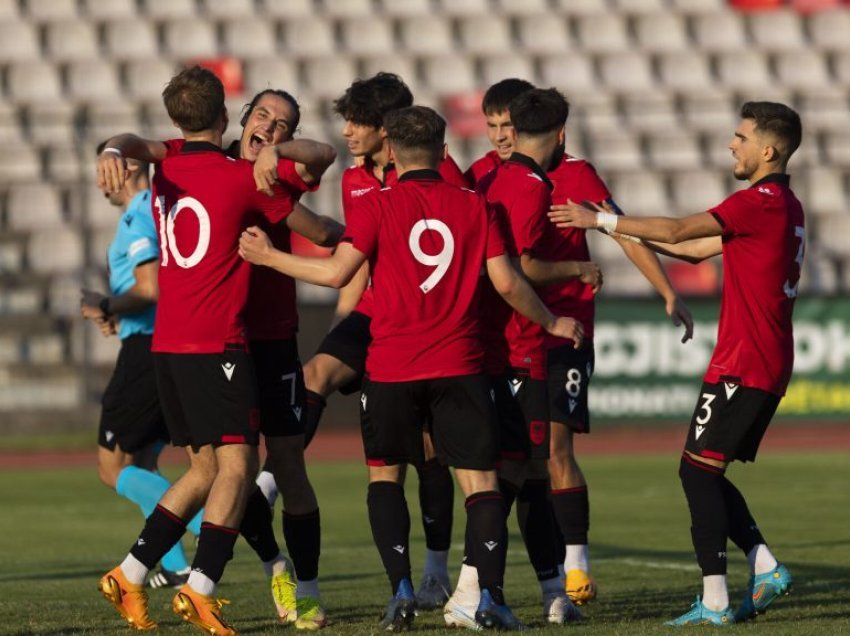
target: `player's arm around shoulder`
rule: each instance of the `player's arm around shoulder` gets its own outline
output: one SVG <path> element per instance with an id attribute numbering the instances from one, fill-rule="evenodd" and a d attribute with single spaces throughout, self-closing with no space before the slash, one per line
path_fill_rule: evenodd
<path id="1" fill-rule="evenodd" d="M 295 163 L 295 171 L 308 187 L 318 183 L 326 170 L 335 161 L 336 151 L 331 145 L 307 139 L 298 139 L 283 142 L 273 146 L 266 146 L 260 151 L 254 164 L 254 176 L 257 189 L 269 193 L 272 186 L 280 177 L 279 164 L 281 160 L 289 160 Z"/>
<path id="2" fill-rule="evenodd" d="M 104 143 L 104 148 L 98 156 L 96 164 L 97 186 L 106 193 L 119 192 L 130 174 L 127 165 L 128 158 L 151 163 L 161 162 L 167 156 L 168 150 L 167 146 L 164 142 L 145 139 L 131 133 L 125 133 L 111 138 Z"/>

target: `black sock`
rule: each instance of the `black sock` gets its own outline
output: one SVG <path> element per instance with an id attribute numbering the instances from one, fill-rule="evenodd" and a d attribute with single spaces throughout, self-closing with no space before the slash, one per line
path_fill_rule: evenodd
<path id="1" fill-rule="evenodd" d="M 589 529 L 589 504 L 588 489 L 586 485 L 573 488 L 555 490 L 551 490 L 551 501 L 555 516 L 563 541 L 567 545 L 587 545 Z"/>
<path id="2" fill-rule="evenodd" d="M 393 482 L 379 481 L 370 483 L 368 487 L 367 503 L 372 534 L 391 584 L 391 593 L 395 594 L 402 579 L 411 579 L 411 569 L 409 553 L 410 517 L 402 485 Z"/>
<path id="3" fill-rule="evenodd" d="M 185 532 L 187 522 L 158 504 L 148 518 L 138 539 L 130 549 L 130 553 L 151 571 L 161 559 L 180 539 Z"/>
<path id="4" fill-rule="evenodd" d="M 504 604 L 503 585 L 507 547 L 506 513 L 502 494 L 495 491 L 483 491 L 469 496 L 465 501 L 470 548 L 477 569 L 480 589 L 489 591 L 496 604 Z"/>
<path id="5" fill-rule="evenodd" d="M 679 474 L 688 503 L 692 520 L 691 532 L 698 563 L 704 576 L 717 575 L 725 575 L 727 570 L 726 548 L 729 526 L 722 482 L 724 478 L 723 469 L 699 462 L 683 454 L 680 464 Z"/>
<path id="6" fill-rule="evenodd" d="M 306 389 L 303 415 L 305 442 L 305 448 L 310 444 L 316 433 L 321 417 L 326 406 L 326 400 L 320 394 Z"/>
<path id="7" fill-rule="evenodd" d="M 519 490 L 514 484 L 504 479 L 498 478 L 498 485 L 504 500 L 506 519 L 510 516 L 511 511 Z"/>
<path id="8" fill-rule="evenodd" d="M 749 510 L 745 500 L 739 490 L 724 476 L 721 482 L 729 523 L 729 538 L 747 555 L 755 546 L 766 542 Z"/>
<path id="9" fill-rule="evenodd" d="M 449 468 L 439 463 L 435 458 L 417 466 L 419 481 L 419 497 L 423 521 L 423 526 L 427 549 L 434 551 L 446 551 L 450 549 L 453 518 L 454 490 L 454 483 Z"/>
<path id="10" fill-rule="evenodd" d="M 192 569 L 200 571 L 216 583 L 220 582 L 226 563 L 233 557 L 233 548 L 239 533 L 239 529 L 220 526 L 207 522 L 202 522 L 197 549 L 192 565 Z"/>
<path id="11" fill-rule="evenodd" d="M 259 488 L 255 488 L 248 499 L 245 510 L 239 529 L 241 534 L 263 562 L 268 562 L 275 558 L 280 552 L 274 533 L 272 513 L 267 500 Z"/>
<path id="12" fill-rule="evenodd" d="M 558 564 L 564 561 L 559 556 L 558 544 L 563 546 L 556 531 L 554 515 L 548 493 L 548 479 L 528 479 L 524 484 L 517 497 L 517 519 L 530 561 L 540 582 L 558 576 Z"/>
<path id="13" fill-rule="evenodd" d="M 320 515 L 318 507 L 315 511 L 301 515 L 290 514 L 284 511 L 282 516 L 283 532 L 288 552 L 293 562 L 297 578 L 302 581 L 309 581 L 317 578 L 318 574 L 321 540 Z"/>

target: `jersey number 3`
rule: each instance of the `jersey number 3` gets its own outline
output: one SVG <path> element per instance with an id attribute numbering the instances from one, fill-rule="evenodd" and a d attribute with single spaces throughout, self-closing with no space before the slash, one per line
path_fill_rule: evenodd
<path id="1" fill-rule="evenodd" d="M 798 293 L 798 289 L 800 274 L 803 262 L 805 247 L 805 229 L 801 226 L 795 226 L 794 229 L 795 237 L 800 240 L 797 253 L 795 258 L 798 268 L 798 275 L 793 287 L 788 279 L 784 285 L 783 290 L 787 298 L 796 298 Z"/>
<path id="2" fill-rule="evenodd" d="M 435 268 L 427 278 L 418 286 L 423 293 L 427 293 L 433 289 L 445 275 L 451 262 L 454 252 L 454 239 L 448 226 L 441 221 L 432 219 L 423 219 L 414 224 L 409 235 L 409 247 L 415 259 L 420 263 L 427 266 L 434 266 Z M 426 230 L 436 231 L 443 238 L 443 248 L 439 253 L 431 255 L 424 252 L 421 247 L 420 243 L 422 235 Z"/>

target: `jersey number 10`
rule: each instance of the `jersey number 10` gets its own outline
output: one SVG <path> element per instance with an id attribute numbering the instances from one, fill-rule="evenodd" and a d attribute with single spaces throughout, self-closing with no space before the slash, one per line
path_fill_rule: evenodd
<path id="1" fill-rule="evenodd" d="M 180 198 L 166 215 L 165 210 L 165 200 L 163 196 L 158 196 L 153 203 L 159 218 L 159 237 L 161 246 L 162 258 L 161 266 L 168 266 L 170 253 L 177 265 L 182 268 L 190 268 L 198 264 L 206 254 L 209 246 L 210 238 L 210 218 L 208 212 L 200 201 L 191 197 Z M 198 241 L 191 255 L 185 256 L 179 250 L 174 232 L 174 228 L 177 217 L 183 210 L 190 210 L 197 218 L 199 226 Z"/>

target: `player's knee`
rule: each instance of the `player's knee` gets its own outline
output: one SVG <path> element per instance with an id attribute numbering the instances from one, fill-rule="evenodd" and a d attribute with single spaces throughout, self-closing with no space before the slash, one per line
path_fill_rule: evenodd
<path id="1" fill-rule="evenodd" d="M 98 464 L 98 477 L 102 483 L 111 489 L 115 489 L 120 471 L 120 467 L 107 465 L 102 462 Z"/>
<path id="2" fill-rule="evenodd" d="M 317 354 L 303 367 L 304 381 L 306 389 L 320 395 L 325 399 L 333 392 L 334 388 L 332 384 L 333 368 L 328 356 Z"/>

